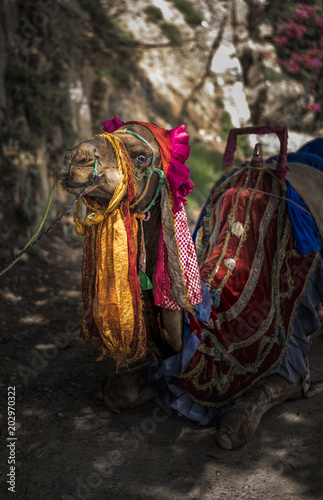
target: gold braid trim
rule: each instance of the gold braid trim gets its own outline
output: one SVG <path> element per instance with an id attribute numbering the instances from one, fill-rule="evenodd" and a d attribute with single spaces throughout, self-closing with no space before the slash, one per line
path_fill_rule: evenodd
<path id="1" fill-rule="evenodd" d="M 231 235 L 230 229 L 232 225 L 235 220 L 235 216 L 237 209 L 241 193 L 245 189 L 248 184 L 250 176 L 250 172 L 248 169 L 244 184 L 237 192 L 236 199 L 234 204 L 230 212 L 228 219 L 228 229 L 222 249 L 221 253 L 218 260 L 215 265 L 213 270 L 208 278 L 205 283 L 209 290 L 211 288 L 213 280 L 218 271 L 227 251 L 227 249 Z"/>

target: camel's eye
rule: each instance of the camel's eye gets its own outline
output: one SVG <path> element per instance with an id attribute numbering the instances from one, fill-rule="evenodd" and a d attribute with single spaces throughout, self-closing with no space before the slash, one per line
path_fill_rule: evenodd
<path id="1" fill-rule="evenodd" d="M 142 164 L 146 164 L 148 163 L 150 159 L 149 155 L 145 153 L 141 153 L 141 154 L 135 156 L 135 160 Z"/>

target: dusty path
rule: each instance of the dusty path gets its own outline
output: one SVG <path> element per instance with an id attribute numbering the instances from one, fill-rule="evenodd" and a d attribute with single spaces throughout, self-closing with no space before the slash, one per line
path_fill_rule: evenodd
<path id="1" fill-rule="evenodd" d="M 201 428 L 164 408 L 160 400 L 145 405 L 127 414 L 112 415 L 95 396 L 100 382 L 113 366 L 111 361 L 96 362 L 96 349 L 90 345 L 77 345 L 76 337 L 80 312 L 80 245 L 63 243 L 57 235 L 41 247 L 41 255 L 32 255 L 26 263 L 19 264 L 2 278 L 0 283 L 1 367 L 1 472 L 0 499 L 15 498 L 22 500 L 50 500 L 87 499 L 91 500 L 246 499 L 323 499 L 323 395 L 286 403 L 271 411 L 264 419 L 252 443 L 242 451 L 228 452 L 216 447 L 213 428 Z M 16 415 L 15 446 L 11 449 L 15 459 L 15 493 L 8 491 L 9 458 L 7 415 L 8 387 L 14 386 L 16 393 L 15 405 Z M 312 378 L 323 379 L 323 336 L 313 342 Z"/>

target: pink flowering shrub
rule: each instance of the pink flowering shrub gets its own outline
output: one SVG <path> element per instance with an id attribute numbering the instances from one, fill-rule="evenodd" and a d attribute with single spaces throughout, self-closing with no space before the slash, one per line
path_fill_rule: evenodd
<path id="1" fill-rule="evenodd" d="M 322 111 L 322 107 L 321 104 L 315 103 L 311 103 L 308 105 L 308 109 L 312 110 L 315 113 L 320 113 Z"/>
<path id="2" fill-rule="evenodd" d="M 321 0 L 311 0 L 311 6 L 307 3 L 298 3 L 293 0 L 285 0 L 283 10 L 281 7 L 281 2 L 275 0 L 268 2 L 267 13 L 267 17 L 274 26 L 274 40 L 281 65 L 285 73 L 289 74 L 304 84 L 304 92 L 308 99 L 308 109 L 315 114 L 317 122 L 321 122 L 323 118 L 322 108 L 323 104 L 323 5 Z"/>
<path id="3" fill-rule="evenodd" d="M 296 8 L 294 15 L 295 20 L 300 21 L 304 19 L 304 18 L 308 18 L 310 15 L 308 11 L 298 10 Z"/>
<path id="4" fill-rule="evenodd" d="M 316 14 L 315 8 L 314 8 L 311 6 L 305 3 L 301 3 L 300 6 L 301 9 L 306 12 L 310 15 L 315 15 L 315 12 Z"/>

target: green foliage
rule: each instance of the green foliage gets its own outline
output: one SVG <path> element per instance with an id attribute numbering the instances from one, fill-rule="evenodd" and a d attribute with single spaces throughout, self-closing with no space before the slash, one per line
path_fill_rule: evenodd
<path id="1" fill-rule="evenodd" d="M 157 8 L 159 7 L 151 6 L 147 6 L 144 11 L 147 15 L 148 21 L 155 23 L 157 23 L 163 19 L 163 15 L 161 9 Z"/>
<path id="2" fill-rule="evenodd" d="M 300 4 L 297 0 L 284 0 L 284 8 L 282 8 L 281 2 L 276 0 L 272 0 L 266 3 L 264 11 L 263 16 L 264 21 L 273 26 L 276 26 L 282 22 L 286 21 L 290 18 L 292 10 Z M 311 0 L 317 3 L 317 0 Z"/>
<path id="3" fill-rule="evenodd" d="M 218 108 L 222 109 L 224 108 L 224 104 L 222 99 L 220 98 L 222 97 L 216 97 L 215 99 L 215 103 L 217 107 Z"/>
<path id="4" fill-rule="evenodd" d="M 113 85 L 120 86 L 126 86 L 130 88 L 129 76 L 127 71 L 124 66 L 117 64 L 115 64 L 111 69 L 107 70 L 98 70 L 97 73 L 98 75 L 103 77 L 110 81 Z"/>
<path id="5" fill-rule="evenodd" d="M 177 42 L 180 38 L 181 36 L 179 30 L 172 24 L 166 23 L 162 23 L 160 26 L 161 29 L 164 35 L 172 42 Z"/>
<path id="6" fill-rule="evenodd" d="M 231 119 L 230 114 L 226 111 L 225 110 L 222 114 L 220 119 L 222 127 L 221 136 L 222 139 L 226 141 L 230 130 L 232 127 Z"/>
<path id="7" fill-rule="evenodd" d="M 21 148 L 24 150 L 27 150 L 33 152 L 40 148 L 43 144 L 44 140 L 43 135 L 40 133 L 30 131 L 23 128 L 21 122 L 17 123 L 15 119 L 7 119 L 5 124 L 3 124 L 2 131 L 2 136 L 4 148 L 9 148 L 9 150 L 17 150 Z"/>
<path id="8" fill-rule="evenodd" d="M 105 43 L 109 48 L 113 48 L 117 51 L 119 51 L 120 45 L 128 45 L 132 46 L 136 43 L 133 38 L 129 33 L 125 33 L 120 27 L 116 19 L 110 19 L 101 5 L 93 0 L 78 0 L 81 8 L 89 13 L 92 22 L 92 26 L 99 31 L 99 35 L 94 37 L 91 39 L 86 39 L 82 36 L 78 38 L 77 45 L 85 52 L 89 52 L 95 50 L 102 50 L 102 44 Z"/>
<path id="9" fill-rule="evenodd" d="M 27 189 L 22 194 L 21 200 L 22 200 L 20 207 L 21 216 L 29 223 L 33 221 L 35 216 L 36 210 L 35 200 L 34 197 L 31 192 Z"/>
<path id="10" fill-rule="evenodd" d="M 67 132 L 63 137 L 63 148 L 70 148 L 75 146 L 79 141 L 78 137 L 77 136 L 74 132 L 70 133 Z"/>
<path id="11" fill-rule="evenodd" d="M 249 160 L 252 158 L 253 153 L 253 149 L 249 144 L 248 139 L 247 141 L 247 136 L 242 135 L 237 137 L 237 153 L 239 154 L 240 152 L 243 153 L 244 157 Z"/>
<path id="12" fill-rule="evenodd" d="M 36 150 L 42 146 L 43 142 L 43 140 L 41 136 L 34 134 L 31 133 L 27 138 L 28 144 L 27 142 L 28 149 L 32 150 L 32 151 Z"/>
<path id="13" fill-rule="evenodd" d="M 67 26 L 53 26 L 52 29 L 52 36 L 57 39 L 67 41 L 72 41 L 73 39 L 73 37 L 71 33 L 66 27 Z"/>
<path id="14" fill-rule="evenodd" d="M 163 33 L 171 42 L 177 42 L 180 38 L 180 33 L 177 27 L 174 25 L 167 23 L 162 23 L 161 26 L 160 26 Z"/>
<path id="15" fill-rule="evenodd" d="M 48 67 L 42 70 L 36 70 L 21 61 L 17 60 L 8 62 L 5 77 L 5 85 L 8 98 L 8 103 L 11 109 L 23 109 L 29 122 L 34 130 L 41 130 L 55 123 L 63 126 L 68 124 L 70 120 L 64 112 L 63 102 L 66 92 L 58 88 L 59 76 L 56 70 L 52 67 Z"/>
<path id="16" fill-rule="evenodd" d="M 165 119 L 170 120 L 171 118 L 169 107 L 165 104 L 162 103 L 158 101 L 152 103 L 152 107 L 157 115 Z"/>
<path id="17" fill-rule="evenodd" d="M 73 39 L 73 45 L 74 45 L 80 49 L 83 53 L 87 54 L 93 52 L 98 52 L 103 49 L 104 44 L 100 38 L 96 37 L 77 37 Z"/>
<path id="18" fill-rule="evenodd" d="M 246 136 L 240 134 L 237 138 L 237 156 L 242 153 L 244 157 L 250 159 L 252 156 L 253 150 L 250 146 Z M 222 140 L 227 141 L 230 130 L 233 128 L 230 115 L 226 110 L 222 114 L 220 119 L 222 126 L 221 136 Z"/>
<path id="19" fill-rule="evenodd" d="M 115 25 L 113 21 L 108 18 L 104 10 L 100 6 L 99 2 L 93 2 L 93 0 L 78 0 L 80 7 L 89 13 L 92 21 L 102 28 L 109 31 L 114 29 Z"/>
<path id="20" fill-rule="evenodd" d="M 237 137 L 237 154 L 242 153 L 244 157 L 251 158 L 253 151 L 249 144 L 246 136 L 242 135 Z M 230 130 L 233 128 L 230 115 L 226 110 L 222 114 L 220 119 L 222 126 L 221 136 L 222 140 L 227 141 Z"/>
<path id="21" fill-rule="evenodd" d="M 266 67 L 264 72 L 265 74 L 265 79 L 271 82 L 278 82 L 286 79 L 287 76 L 285 72 L 280 73 L 271 69 L 267 68 Z"/>
<path id="22" fill-rule="evenodd" d="M 113 76 L 112 71 L 108 70 L 97 70 L 96 73 L 100 76 L 105 78 L 110 81 L 114 84 L 116 83 L 115 78 Z"/>
<path id="23" fill-rule="evenodd" d="M 202 21 L 203 20 L 201 15 L 195 10 L 192 4 L 192 3 L 187 0 L 173 0 L 176 7 L 183 14 L 185 19 L 187 23 L 193 26 L 200 25 Z"/>
<path id="24" fill-rule="evenodd" d="M 193 140 L 191 144 L 191 149 L 190 156 L 186 163 L 191 172 L 190 178 L 194 182 L 195 187 L 188 199 L 188 204 L 190 208 L 199 207 L 206 201 L 209 191 L 217 179 L 221 178 L 222 170 L 222 158 L 221 154 L 209 149 L 205 144 L 198 140 Z"/>

